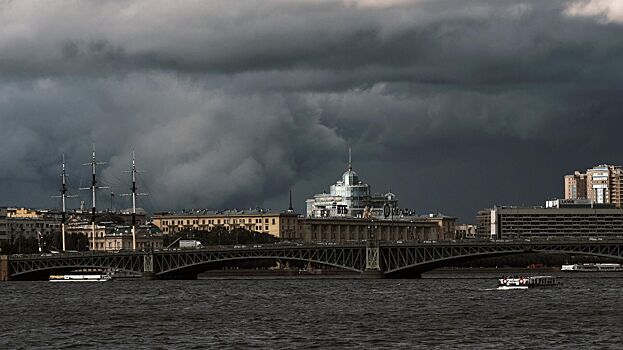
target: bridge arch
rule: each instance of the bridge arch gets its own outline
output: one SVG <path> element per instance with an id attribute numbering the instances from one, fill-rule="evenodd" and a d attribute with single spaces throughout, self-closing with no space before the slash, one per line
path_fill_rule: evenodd
<path id="1" fill-rule="evenodd" d="M 592 256 L 615 260 L 623 261 L 623 256 L 598 252 L 590 251 L 559 249 L 524 249 L 522 250 L 514 250 L 495 252 L 489 252 L 469 254 L 454 256 L 442 257 L 413 263 L 391 269 L 385 269 L 385 277 L 391 278 L 414 277 L 421 277 L 422 273 L 446 266 L 450 266 L 453 264 L 465 262 L 483 258 L 490 258 L 504 256 L 518 255 L 531 253 L 548 254 L 566 254 Z"/>
<path id="2" fill-rule="evenodd" d="M 156 277 L 167 279 L 174 278 L 185 279 L 191 279 L 196 278 L 197 274 L 234 263 L 238 263 L 260 261 L 292 261 L 308 263 L 312 263 L 320 265 L 338 268 L 359 273 L 363 270 L 350 266 L 346 266 L 331 262 L 314 259 L 309 259 L 286 256 L 274 255 L 276 256 L 249 256 L 231 257 L 219 259 L 195 262 L 170 268 L 156 272 Z"/>

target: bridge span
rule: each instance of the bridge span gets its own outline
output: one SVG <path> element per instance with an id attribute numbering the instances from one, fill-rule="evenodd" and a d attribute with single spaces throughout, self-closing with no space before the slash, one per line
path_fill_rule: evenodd
<path id="1" fill-rule="evenodd" d="M 489 242 L 469 241 L 424 243 L 418 242 L 380 242 L 374 241 L 343 244 L 322 243 L 316 244 L 280 244 L 244 247 L 210 247 L 193 250 L 171 250 L 111 253 L 101 252 L 68 253 L 40 255 L 20 255 L 2 256 L 0 260 L 0 280 L 46 280 L 52 274 L 59 274 L 78 269 L 109 269 L 142 276 L 147 279 L 195 279 L 199 273 L 207 270 L 224 267 L 243 262 L 263 260 L 298 261 L 334 267 L 360 273 L 362 277 L 383 278 L 421 277 L 422 273 L 436 268 L 480 258 L 527 253 L 550 253 L 594 256 L 623 261 L 623 240 L 609 240 L 597 241 L 579 240 L 557 241 L 544 240 L 531 242 L 523 241 Z"/>

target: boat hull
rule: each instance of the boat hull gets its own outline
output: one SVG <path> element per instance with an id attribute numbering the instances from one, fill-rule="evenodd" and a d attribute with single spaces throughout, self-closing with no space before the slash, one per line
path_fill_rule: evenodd
<path id="1" fill-rule="evenodd" d="M 529 289 L 529 287 L 527 286 L 498 286 L 497 290 L 520 290 Z"/>
<path id="2" fill-rule="evenodd" d="M 562 265 L 560 272 L 619 272 L 623 271 L 623 267 L 619 264 L 605 263 L 587 263 L 589 264 L 584 264 Z"/>
<path id="3" fill-rule="evenodd" d="M 56 282 L 54 283 L 61 282 L 105 282 L 113 280 L 110 275 L 52 275 L 49 279 L 50 282 Z"/>

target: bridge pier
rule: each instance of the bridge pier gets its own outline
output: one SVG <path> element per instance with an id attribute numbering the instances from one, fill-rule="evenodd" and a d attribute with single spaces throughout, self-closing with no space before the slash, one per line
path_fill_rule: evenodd
<path id="1" fill-rule="evenodd" d="M 380 267 L 380 251 L 379 242 L 370 240 L 366 246 L 366 266 L 365 270 L 361 273 L 361 278 L 366 279 L 381 279 L 385 277 L 384 273 Z"/>
<path id="2" fill-rule="evenodd" d="M 158 279 L 155 273 L 150 271 L 144 271 L 142 274 L 142 279 L 145 280 L 156 280 Z"/>
<path id="3" fill-rule="evenodd" d="M 156 274 L 154 271 L 154 265 L 153 263 L 154 259 L 153 252 L 149 252 L 143 256 L 143 272 L 142 274 L 143 280 L 156 280 L 157 278 Z"/>
<path id="4" fill-rule="evenodd" d="M 383 271 L 377 270 L 366 270 L 362 272 L 360 276 L 361 279 L 384 279 L 385 277 L 385 275 Z"/>
<path id="5" fill-rule="evenodd" d="M 1 255 L 0 258 L 0 281 L 8 281 L 10 276 L 9 272 L 8 255 Z"/>

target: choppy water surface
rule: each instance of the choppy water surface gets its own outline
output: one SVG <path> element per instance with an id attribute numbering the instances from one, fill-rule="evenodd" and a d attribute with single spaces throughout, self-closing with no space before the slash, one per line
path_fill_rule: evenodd
<path id="1" fill-rule="evenodd" d="M 41 348 L 51 349 L 96 347 L 113 349 L 160 348 L 320 348 L 501 348 L 621 348 L 623 312 L 623 273 L 592 275 L 562 275 L 562 288 L 509 291 L 494 291 L 497 275 L 435 275 L 419 280 L 367 280 L 274 279 L 174 281 L 117 281 L 105 283 L 0 282 L 0 349 Z"/>

